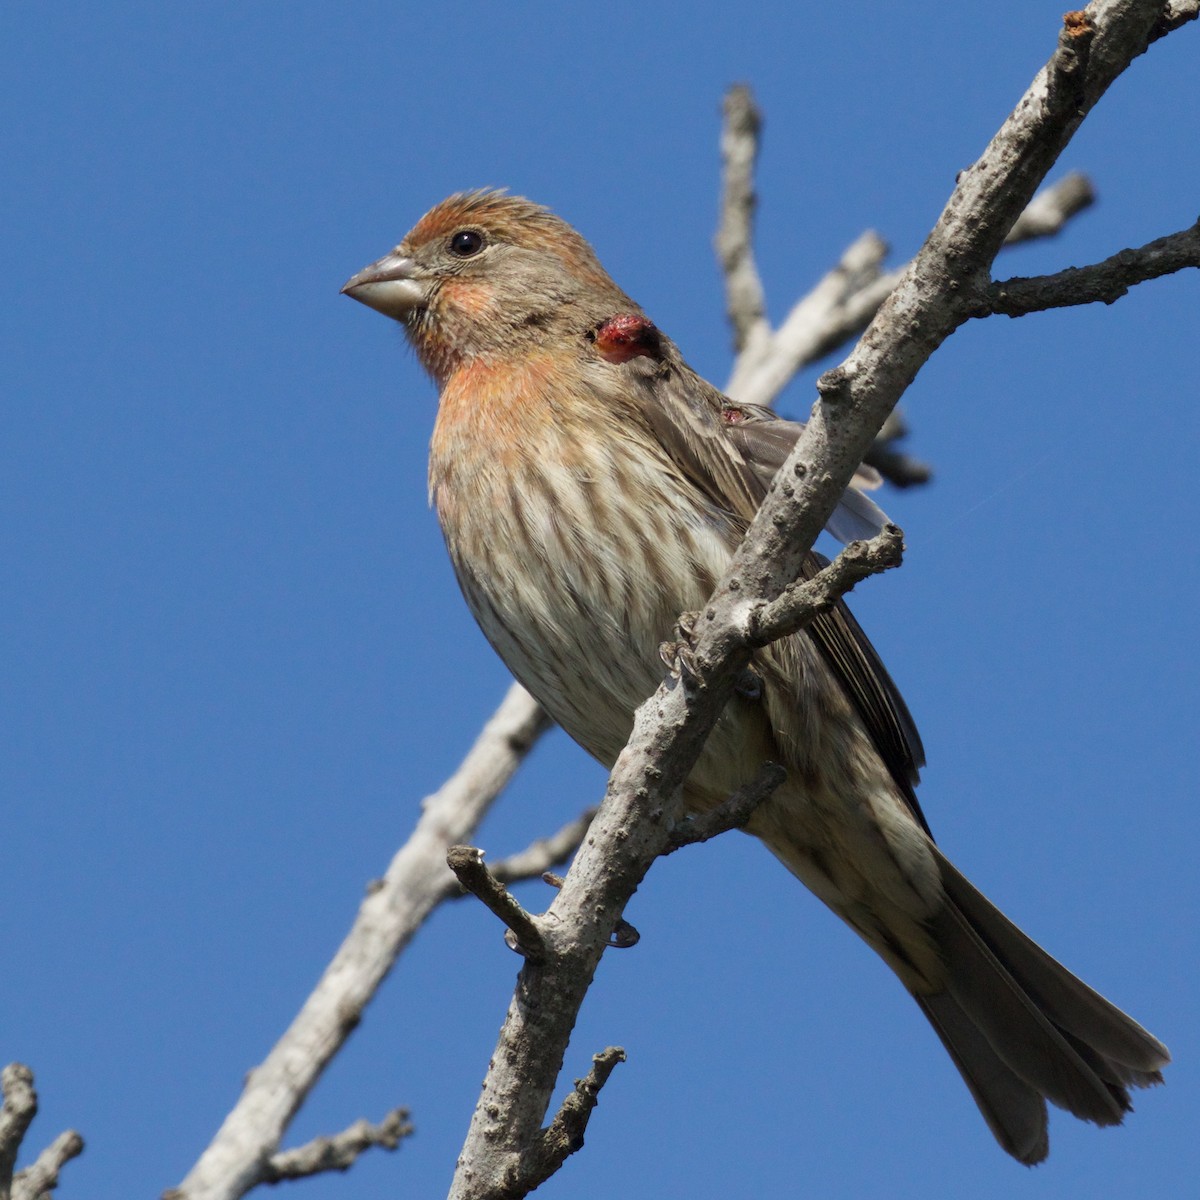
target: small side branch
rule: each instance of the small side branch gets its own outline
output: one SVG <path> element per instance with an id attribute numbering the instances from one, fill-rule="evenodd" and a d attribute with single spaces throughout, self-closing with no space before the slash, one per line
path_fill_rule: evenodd
<path id="1" fill-rule="evenodd" d="M 859 582 L 873 575 L 901 565 L 904 547 L 902 530 L 890 523 L 870 541 L 853 541 L 831 562 L 810 579 L 793 582 L 776 599 L 753 608 L 749 616 L 748 640 L 751 645 L 763 646 L 798 631 L 820 614 L 827 611 Z"/>
<path id="2" fill-rule="evenodd" d="M 0 1074 L 0 1085 L 3 1091 L 3 1103 L 0 1109 L 0 1200 L 7 1200 L 11 1193 L 16 1158 L 25 1135 L 37 1111 L 37 1095 L 34 1089 L 32 1071 L 22 1063 L 11 1063 Z"/>
<path id="3" fill-rule="evenodd" d="M 540 959 L 545 953 L 544 939 L 537 920 L 527 912 L 501 882 L 493 876 L 483 861 L 483 851 L 473 847 L 457 845 L 450 848 L 447 854 L 447 863 L 463 887 L 476 897 L 504 923 L 516 939 L 515 948 L 526 957 L 535 960 Z"/>
<path id="4" fill-rule="evenodd" d="M 552 867 L 565 863 L 577 849 L 591 824 L 597 809 L 592 806 L 548 837 L 534 841 L 524 850 L 493 863 L 489 869 L 493 877 L 504 884 L 542 878 Z"/>
<path id="5" fill-rule="evenodd" d="M 756 809 L 786 780 L 787 771 L 777 763 L 768 762 L 763 764 L 754 780 L 740 789 L 724 803 L 707 812 L 686 818 L 676 825 L 663 852 L 664 856 L 686 846 L 704 842 L 731 830 L 743 828 Z"/>
<path id="6" fill-rule="evenodd" d="M 1200 222 L 1191 227 L 1155 240 L 1137 249 L 1126 249 L 1098 263 L 1080 268 L 1069 268 L 1055 274 L 995 282 L 987 286 L 978 306 L 970 315 L 978 317 L 1000 314 L 1015 317 L 1049 309 L 1101 302 L 1110 305 L 1138 284 L 1186 269 L 1200 267 L 1200 226 Z"/>
<path id="7" fill-rule="evenodd" d="M 740 349 L 725 391 L 739 403 L 770 405 L 800 370 L 837 350 L 851 338 L 862 332 L 909 268 L 885 272 L 882 268 L 889 246 L 875 231 L 867 231 L 846 249 L 836 265 L 792 309 L 778 328 L 773 331 L 764 316 L 762 327 Z M 1088 177 L 1074 172 L 1034 196 L 1004 241 L 1005 248 L 1057 235 L 1072 218 L 1095 202 L 1095 194 Z M 733 291 L 728 267 L 723 256 L 727 296 Z M 923 482 L 918 472 L 900 485 Z M 752 245 L 744 253 L 752 261 Z"/>
<path id="8" fill-rule="evenodd" d="M 725 390 L 737 402 L 770 405 L 802 367 L 831 352 L 865 326 L 899 279 L 899 273 L 880 274 L 889 247 L 876 232 L 866 231 L 847 247 L 836 264 L 810 291 L 796 303 L 777 330 L 769 330 L 739 351 Z"/>
<path id="9" fill-rule="evenodd" d="M 1152 33 L 1151 40 L 1157 40 L 1200 16 L 1200 0 L 1168 0 L 1161 18 Z"/>
<path id="10" fill-rule="evenodd" d="M 1072 172 L 1053 185 L 1036 194 L 1014 224 L 1005 239 L 1004 246 L 1010 247 L 1030 241 L 1057 235 L 1071 218 L 1095 203 L 1096 195 L 1090 179 L 1080 172 Z"/>
<path id="11" fill-rule="evenodd" d="M 65 1164 L 82 1153 L 84 1148 L 84 1140 L 78 1132 L 70 1130 L 61 1134 L 40 1154 L 32 1165 L 18 1172 L 13 1179 L 12 1200 L 50 1200 L 51 1192 L 58 1186 L 60 1171 Z"/>
<path id="12" fill-rule="evenodd" d="M 729 90 L 724 101 L 724 123 L 721 139 L 721 150 L 724 169 L 720 221 L 715 241 L 725 278 L 727 314 L 734 331 L 735 350 L 740 353 L 751 343 L 769 338 L 770 330 L 766 317 L 765 294 L 753 255 L 753 222 L 757 201 L 754 178 L 762 119 L 749 87 L 738 85 Z"/>
<path id="13" fill-rule="evenodd" d="M 0 1089 L 3 1093 L 3 1101 L 0 1107 L 0 1200 L 43 1200 L 57 1184 L 60 1170 L 65 1163 L 82 1153 L 84 1143 L 82 1137 L 73 1130 L 62 1133 L 39 1155 L 32 1165 L 14 1174 L 16 1159 L 26 1134 L 37 1112 L 38 1102 L 32 1070 L 23 1063 L 11 1063 L 0 1072 Z"/>
<path id="14" fill-rule="evenodd" d="M 524 1196 L 551 1177 L 562 1165 L 569 1156 L 583 1147 L 585 1134 L 591 1115 L 599 1101 L 599 1094 L 618 1064 L 626 1060 L 626 1052 L 620 1047 L 609 1047 L 593 1057 L 593 1067 L 583 1079 L 576 1080 L 574 1089 L 565 1099 L 550 1125 L 542 1132 L 538 1141 L 523 1160 L 519 1189 L 513 1196 Z"/>
<path id="15" fill-rule="evenodd" d="M 899 409 L 895 409 L 889 416 L 864 459 L 864 463 L 875 468 L 889 482 L 901 489 L 927 483 L 932 477 L 933 472 L 929 465 L 898 448 L 898 444 L 909 432 L 907 424 Z"/>
<path id="16" fill-rule="evenodd" d="M 274 1154 L 267 1160 L 262 1182 L 271 1184 L 308 1177 L 327 1172 L 348 1170 L 363 1152 L 373 1148 L 393 1150 L 413 1132 L 408 1109 L 398 1108 L 387 1114 L 377 1125 L 361 1119 L 339 1134 L 314 1139 L 304 1146 Z"/>

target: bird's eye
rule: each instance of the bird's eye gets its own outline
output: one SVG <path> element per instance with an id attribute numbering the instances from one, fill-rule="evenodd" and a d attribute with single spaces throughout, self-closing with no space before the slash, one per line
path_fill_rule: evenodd
<path id="1" fill-rule="evenodd" d="M 449 251 L 457 257 L 467 258 L 476 254 L 483 248 L 484 242 L 483 235 L 476 230 L 467 229 L 456 232 L 449 241 Z"/>

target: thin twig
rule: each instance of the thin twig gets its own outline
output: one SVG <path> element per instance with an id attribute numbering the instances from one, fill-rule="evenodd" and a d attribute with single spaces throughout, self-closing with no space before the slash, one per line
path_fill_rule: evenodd
<path id="1" fill-rule="evenodd" d="M 557 1171 L 569 1156 L 583 1147 L 585 1134 L 591 1115 L 598 1103 L 599 1095 L 618 1063 L 626 1061 L 626 1053 L 621 1047 L 609 1047 L 593 1057 L 593 1067 L 583 1079 L 578 1079 L 548 1127 L 542 1131 L 535 1145 L 521 1164 L 520 1191 L 514 1194 L 522 1196 L 533 1190 Z"/>
<path id="2" fill-rule="evenodd" d="M 725 391 L 739 403 L 770 405 L 800 369 L 844 343 L 853 324 L 863 327 L 896 283 L 898 273 L 881 276 L 881 265 L 889 250 L 886 242 L 873 231 L 866 231 L 847 247 L 832 270 L 795 304 L 777 331 L 745 348 L 737 357 Z"/>
<path id="3" fill-rule="evenodd" d="M 566 863 L 582 841 L 596 813 L 596 807 L 586 810 L 549 837 L 536 840 L 522 851 L 490 864 L 490 870 L 493 877 L 502 883 L 509 884 L 543 877 L 551 867 Z"/>
<path id="4" fill-rule="evenodd" d="M 845 250 L 836 266 L 807 294 L 796 303 L 779 329 L 773 331 L 766 317 L 766 301 L 753 254 L 754 171 L 762 122 L 748 88 L 740 84 L 726 93 L 722 145 L 724 172 L 721 216 L 716 243 L 725 278 L 728 315 L 735 332 L 735 364 L 725 391 L 738 402 L 770 405 L 803 367 L 819 360 L 863 330 L 901 277 L 904 271 L 882 272 L 889 246 L 873 231 L 867 231 Z M 1057 235 L 1071 218 L 1095 202 L 1095 191 L 1087 176 L 1074 171 L 1036 195 L 1005 238 L 1006 247 Z M 884 429 L 864 460 L 897 488 L 926 484 L 933 475 L 930 466 L 897 448 L 896 443 L 905 431 Z"/>
<path id="5" fill-rule="evenodd" d="M 447 863 L 464 889 L 475 896 L 500 919 L 517 940 L 514 948 L 528 958 L 541 958 L 546 950 L 542 931 L 536 919 L 526 911 L 501 882 L 495 878 L 484 862 L 483 852 L 475 847 L 457 845 L 450 848 L 447 854 Z"/>
<path id="6" fill-rule="evenodd" d="M 32 1071 L 23 1063 L 11 1063 L 0 1072 L 0 1088 L 3 1092 L 3 1103 L 0 1107 L 0 1200 L 41 1200 L 57 1185 L 60 1169 L 66 1162 L 82 1153 L 85 1141 L 77 1131 L 69 1130 L 61 1134 L 39 1154 L 33 1164 L 14 1174 L 16 1158 L 29 1127 L 37 1112 L 38 1102 Z"/>
<path id="7" fill-rule="evenodd" d="M 901 489 L 927 483 L 932 477 L 933 472 L 929 465 L 899 449 L 898 443 L 907 436 L 909 430 L 901 410 L 897 407 L 889 416 L 864 459 L 865 464 L 877 470 L 886 480 Z"/>
<path id="8" fill-rule="evenodd" d="M 743 84 L 729 88 L 724 101 L 724 122 L 721 140 L 723 175 L 721 214 L 715 242 L 725 279 L 727 313 L 734 332 L 735 351 L 740 352 L 770 336 L 770 328 L 766 318 L 765 295 L 752 250 L 754 213 L 757 204 L 754 177 L 762 119 L 749 88 Z"/>
<path id="9" fill-rule="evenodd" d="M 1018 277 L 990 284 L 985 288 L 978 307 L 971 316 L 1000 314 L 1016 317 L 1050 309 L 1100 302 L 1111 305 L 1135 285 L 1189 268 L 1200 268 L 1200 226 L 1199 222 L 1191 227 L 1155 240 L 1135 249 L 1126 249 L 1100 262 L 1080 268 L 1069 268 L 1054 274 L 1025 278 Z"/>
<path id="10" fill-rule="evenodd" d="M 798 300 L 777 330 L 766 329 L 766 336 L 758 336 L 741 348 L 724 391 L 739 403 L 770 406 L 800 370 L 831 354 L 864 330 L 909 267 L 882 272 L 888 245 L 873 231 L 867 231 L 845 250 L 836 265 L 804 296 Z M 1094 192 L 1087 177 L 1075 172 L 1035 195 L 1006 238 L 1005 248 L 1056 235 L 1068 221 L 1095 201 Z M 752 259 L 752 247 L 746 246 L 744 256 Z M 904 483 L 919 482 L 915 474 Z"/>
<path id="11" fill-rule="evenodd" d="M 749 608 L 746 640 L 753 646 L 763 646 L 802 629 L 820 614 L 829 610 L 859 582 L 875 574 L 897 567 L 901 564 L 904 547 L 902 529 L 889 523 L 871 540 L 852 542 L 831 562 L 810 579 L 793 581 L 775 600 Z"/>
<path id="12" fill-rule="evenodd" d="M 738 355 L 725 391 L 739 403 L 771 405 L 800 370 L 835 352 L 865 328 L 912 264 L 884 273 L 881 268 L 888 246 L 874 231 L 867 231 L 846 249 L 834 268 L 808 293 L 797 301 L 779 328 Z M 1094 202 L 1094 192 L 1086 176 L 1075 172 L 1035 196 L 1003 242 L 1006 248 L 1057 235 L 1068 221 Z"/>
<path id="13" fill-rule="evenodd" d="M 39 1154 L 33 1164 L 17 1173 L 13 1180 L 12 1195 L 13 1200 L 49 1200 L 51 1192 L 58 1186 L 61 1169 L 69 1161 L 82 1153 L 85 1146 L 84 1140 L 78 1132 L 70 1130 L 61 1134 Z"/>
<path id="14" fill-rule="evenodd" d="M 705 842 L 731 830 L 743 828 L 758 807 L 777 790 L 787 777 L 787 771 L 779 764 L 768 762 L 763 764 L 755 778 L 735 793 L 723 804 L 707 812 L 688 816 L 677 823 L 662 854 L 670 854 L 686 846 Z"/>
<path id="15" fill-rule="evenodd" d="M 1076 171 L 1068 174 L 1054 184 L 1037 193 L 1006 236 L 1004 246 L 1009 247 L 1057 235 L 1070 219 L 1095 203 L 1096 197 L 1094 188 L 1088 176 Z"/>
<path id="16" fill-rule="evenodd" d="M 15 1062 L 6 1066 L 0 1074 L 0 1087 L 3 1093 L 3 1102 L 0 1108 L 0 1200 L 9 1200 L 16 1160 L 24 1137 L 37 1112 L 37 1100 L 32 1071 L 24 1064 Z"/>
<path id="17" fill-rule="evenodd" d="M 407 1108 L 398 1108 L 387 1114 L 377 1125 L 361 1119 L 339 1134 L 316 1138 L 303 1146 L 273 1154 L 265 1165 L 263 1183 L 273 1184 L 286 1180 L 293 1180 L 332 1171 L 347 1171 L 363 1152 L 373 1148 L 395 1150 L 413 1131 Z"/>

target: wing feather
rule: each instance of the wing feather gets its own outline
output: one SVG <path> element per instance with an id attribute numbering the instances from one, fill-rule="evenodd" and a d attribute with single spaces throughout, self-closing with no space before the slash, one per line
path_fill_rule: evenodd
<path id="1" fill-rule="evenodd" d="M 645 417 L 668 456 L 716 505 L 747 523 L 754 517 L 775 474 L 792 449 L 804 426 L 782 419 L 767 409 L 734 404 L 689 368 L 664 338 L 661 357 L 629 363 L 644 383 Z M 913 717 L 871 643 L 847 607 L 841 602 L 831 611 L 818 617 L 807 630 L 855 707 L 912 814 L 926 832 L 930 831 L 913 792 L 925 755 Z M 887 517 L 860 492 L 853 493 L 866 504 L 847 518 L 855 528 L 876 529 L 870 512 L 878 513 L 880 526 Z M 810 553 L 804 567 L 805 578 L 812 578 L 828 560 Z M 874 487 L 870 474 L 864 473 L 862 483 Z"/>

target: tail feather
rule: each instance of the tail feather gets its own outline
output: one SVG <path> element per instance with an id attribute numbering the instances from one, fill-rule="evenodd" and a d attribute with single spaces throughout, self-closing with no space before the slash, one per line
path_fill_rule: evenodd
<path id="1" fill-rule="evenodd" d="M 997 958 L 1019 979 L 1023 988 L 1055 1024 L 1087 1045 L 1105 1061 L 1116 1077 L 1114 1081 L 1142 1087 L 1162 1082 L 1160 1069 L 1171 1060 L 1167 1048 L 1140 1025 L 1074 976 L 993 906 L 940 852 L 938 856 L 945 891 Z"/>
<path id="2" fill-rule="evenodd" d="M 1047 1110 L 1042 1095 L 1018 1076 L 996 1053 L 987 1039 L 959 1004 L 947 992 L 929 997 L 917 995 L 916 999 L 958 1069 L 991 1131 L 1005 1151 L 1023 1163 L 1033 1165 L 1045 1159 L 1049 1150 Z"/>
<path id="3" fill-rule="evenodd" d="M 1045 1157 L 1047 1150 L 1045 1098 L 1085 1120 L 1101 1125 L 1119 1124 L 1131 1106 L 1127 1087 L 1161 1083 L 1160 1069 L 1170 1058 L 1164 1045 L 1077 978 L 1013 925 L 938 852 L 946 898 L 945 907 L 929 926 L 949 972 L 944 992 L 916 997 L 953 1059 L 1000 1144 L 1022 1162 L 1033 1164 Z"/>
<path id="4" fill-rule="evenodd" d="M 948 966 L 947 996 L 977 1028 L 1003 1062 L 1048 1100 L 1080 1117 L 1104 1125 L 1120 1123 L 1125 1108 L 1062 1035 L 995 955 L 991 952 L 956 905 L 948 902 L 931 926 Z"/>

